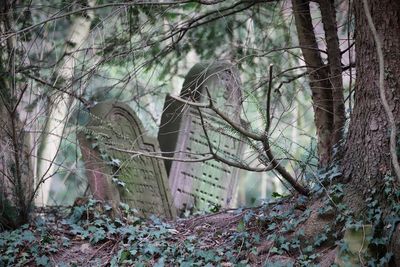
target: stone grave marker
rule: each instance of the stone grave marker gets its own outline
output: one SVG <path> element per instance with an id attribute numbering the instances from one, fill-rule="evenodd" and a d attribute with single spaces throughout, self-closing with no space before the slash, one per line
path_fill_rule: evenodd
<path id="1" fill-rule="evenodd" d="M 95 198 L 102 200 L 112 200 L 114 204 L 120 201 L 139 211 L 142 216 L 153 214 L 170 218 L 175 217 L 175 208 L 173 207 L 165 168 L 163 161 L 141 155 L 134 155 L 124 152 L 124 150 L 137 151 L 150 154 L 159 151 L 158 141 L 143 135 L 144 131 L 140 121 L 128 105 L 113 101 L 99 103 L 90 109 L 90 118 L 84 130 L 79 135 L 80 146 L 85 163 L 90 188 Z"/>
<path id="2" fill-rule="evenodd" d="M 175 206 L 179 209 L 185 209 L 194 208 L 202 210 L 215 206 L 229 207 L 236 190 L 238 178 L 238 169 L 214 160 L 203 162 L 183 162 L 166 160 L 165 164 L 169 175 L 169 182 Z M 217 108 L 225 113 L 238 124 L 242 123 L 240 118 L 241 100 L 241 83 L 235 67 L 226 62 L 200 63 L 195 65 L 186 76 L 180 96 L 189 100 L 208 104 L 207 88 Z M 158 137 L 161 149 L 165 156 L 177 158 L 191 158 L 190 153 L 199 154 L 209 152 L 208 144 L 197 108 L 186 105 L 168 96 L 165 103 Z M 243 144 L 239 139 L 231 136 L 226 123 L 216 114 L 208 109 L 201 109 L 206 126 L 205 126 L 214 150 L 220 155 L 227 159 L 238 160 L 243 150 Z"/>

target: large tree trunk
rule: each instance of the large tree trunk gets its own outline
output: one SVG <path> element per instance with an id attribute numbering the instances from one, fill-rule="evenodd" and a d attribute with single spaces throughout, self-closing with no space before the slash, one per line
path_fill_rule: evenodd
<path id="1" fill-rule="evenodd" d="M 367 193 L 368 189 L 374 188 L 378 189 L 383 186 L 383 179 L 385 175 L 393 175 L 389 146 L 390 126 L 379 93 L 379 67 L 376 46 L 371 30 L 368 25 L 363 6 L 362 0 L 354 1 L 356 21 L 356 64 L 357 72 L 354 107 L 350 125 L 348 139 L 346 144 L 343 165 L 344 177 L 349 181 L 348 185 L 349 197 L 363 202 Z M 382 43 L 385 66 L 385 89 L 388 101 L 396 120 L 397 125 L 400 121 L 400 105 L 399 101 L 400 93 L 400 26 L 400 2 L 389 0 L 369 0 L 369 5 L 374 23 Z M 353 201 L 355 208 L 359 207 Z"/>
<path id="2" fill-rule="evenodd" d="M 391 242 L 385 249 L 393 253 L 395 258 L 395 266 L 400 266 L 400 224 L 396 221 L 398 217 L 394 207 L 399 198 L 394 195 L 399 185 L 390 184 L 387 177 L 395 177 L 390 150 L 390 137 L 392 126 L 380 95 L 379 76 L 380 72 L 376 41 L 373 34 L 364 9 L 364 0 L 354 0 L 355 17 L 356 63 L 357 73 L 354 106 L 341 164 L 344 181 L 344 196 L 341 203 L 346 205 L 346 212 L 351 215 L 346 218 L 373 225 L 374 234 L 380 238 L 391 238 Z M 384 61 L 384 90 L 390 109 L 398 126 L 400 122 L 400 19 L 400 1 L 384 0 L 368 0 L 369 9 L 382 46 Z M 324 204 L 317 200 L 311 205 L 312 214 L 305 224 L 305 237 L 312 238 L 331 222 L 331 218 L 326 218 L 319 216 L 317 210 Z M 369 247 L 375 249 L 377 245 Z M 304 0 L 292 0 L 295 2 Z"/>
<path id="3" fill-rule="evenodd" d="M 387 194 L 387 189 L 395 190 L 394 184 L 385 185 L 388 181 L 387 177 L 394 177 L 393 181 L 397 181 L 393 168 L 389 145 L 389 137 L 392 129 L 380 95 L 379 84 L 379 69 L 377 47 L 370 27 L 368 23 L 362 0 L 354 1 L 356 24 L 356 62 L 357 72 L 354 107 L 342 165 L 344 177 L 347 183 L 344 201 L 352 210 L 354 214 L 375 225 L 380 222 L 384 226 L 382 230 L 384 235 L 392 240 L 389 250 L 393 252 L 396 267 L 400 265 L 400 225 L 397 223 L 397 230 L 391 228 L 396 226 L 396 221 L 390 221 L 391 216 L 398 217 L 392 206 L 397 205 L 395 196 Z M 390 109 L 398 127 L 400 120 L 400 105 L 399 101 L 400 93 L 400 1 L 386 0 L 368 0 L 369 9 L 382 46 L 384 62 L 384 88 Z M 368 199 L 377 200 L 377 206 L 368 206 Z M 375 216 L 370 218 L 371 211 L 375 210 Z M 374 217 L 382 211 L 382 217 Z"/>

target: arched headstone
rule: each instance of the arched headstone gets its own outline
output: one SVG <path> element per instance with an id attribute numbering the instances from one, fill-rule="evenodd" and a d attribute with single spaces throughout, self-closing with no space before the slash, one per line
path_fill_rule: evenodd
<path id="1" fill-rule="evenodd" d="M 229 207 L 236 189 L 238 177 L 238 169 L 214 160 L 203 162 L 183 162 L 166 160 L 165 164 L 169 175 L 169 182 L 175 205 L 178 209 L 192 208 L 205 209 L 217 205 L 224 207 Z M 239 124 L 241 123 L 240 114 L 242 97 L 241 96 L 240 80 L 235 67 L 226 62 L 200 63 L 195 65 L 186 76 L 181 93 L 181 97 L 193 101 L 204 103 L 209 103 L 207 89 L 210 94 L 214 105 L 220 110 L 229 115 L 232 120 Z M 210 152 L 209 147 L 197 108 L 186 105 L 167 96 L 161 121 L 158 139 L 164 155 L 176 158 L 189 158 L 191 153 L 200 154 Z M 207 109 L 201 109 L 206 129 L 214 151 L 226 159 L 239 160 L 243 149 L 243 145 L 238 138 L 233 137 L 226 123 L 216 114 L 212 111 Z"/>
<path id="2" fill-rule="evenodd" d="M 136 209 L 144 216 L 154 214 L 171 218 L 175 216 L 175 209 L 172 204 L 165 168 L 163 161 L 137 154 L 133 155 L 124 151 L 128 150 L 151 154 L 159 151 L 158 142 L 146 136 L 139 120 L 127 104 L 113 102 L 98 103 L 90 111 L 90 119 L 85 128 L 84 133 L 79 134 L 80 145 L 87 172 L 90 188 L 95 198 L 103 200 L 121 201 Z"/>

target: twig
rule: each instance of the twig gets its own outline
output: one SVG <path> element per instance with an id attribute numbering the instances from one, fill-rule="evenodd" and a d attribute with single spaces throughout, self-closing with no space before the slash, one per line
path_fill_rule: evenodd
<path id="1" fill-rule="evenodd" d="M 349 45 L 348 46 L 348 47 L 340 52 L 341 56 L 342 55 L 351 50 L 351 49 L 355 44 L 355 42 L 354 42 Z M 350 37 L 348 35 L 348 41 L 350 41 Z M 350 31 L 348 31 L 348 34 L 350 34 Z M 349 11 L 347 12 L 351 12 L 350 10 L 351 10 L 350 8 Z"/>
<path id="2" fill-rule="evenodd" d="M 273 74 L 273 64 L 270 64 L 269 69 L 269 79 L 267 91 L 267 95 L 266 112 L 266 125 L 265 132 L 268 133 L 269 133 L 270 126 L 271 122 L 270 105 L 271 101 L 272 81 L 273 77 L 272 72 Z"/>
<path id="3" fill-rule="evenodd" d="M 263 142 L 264 149 L 270 162 L 272 166 L 296 191 L 303 195 L 308 196 L 309 196 L 309 191 L 295 180 L 295 179 L 275 158 L 272 153 L 267 134 Z"/>
<path id="4" fill-rule="evenodd" d="M 263 132 L 265 134 L 261 135 L 261 139 L 256 139 L 252 137 L 247 135 L 248 137 L 258 141 L 262 142 L 264 149 L 270 161 L 270 165 L 266 168 L 276 169 L 288 183 L 290 183 L 294 189 L 303 195 L 307 196 L 309 195 L 309 191 L 297 182 L 291 174 L 283 167 L 280 164 L 274 157 L 270 148 L 268 132 Z M 211 109 L 215 111 L 218 115 L 229 123 L 233 126 L 236 124 L 228 122 L 231 120 L 227 116 L 216 108 L 213 104 L 210 92 L 209 92 L 207 87 L 205 87 L 210 103 Z M 258 138 L 260 137 L 257 134 L 256 136 Z M 241 132 L 242 134 L 246 135 L 245 133 Z M 272 72 L 272 68 L 270 71 Z M 272 89 L 272 84 L 271 87 Z"/>
<path id="5" fill-rule="evenodd" d="M 96 250 L 87 260 L 85 263 L 86 266 L 98 252 L 112 241 L 110 240 L 109 240 L 103 244 L 97 249 Z"/>
<path id="6" fill-rule="evenodd" d="M 76 99 L 82 103 L 85 107 L 87 107 L 91 105 L 89 101 L 82 97 L 71 91 L 68 91 L 66 87 L 59 87 L 54 84 L 49 83 L 49 82 L 42 79 L 38 77 L 32 75 L 28 73 L 21 73 L 24 75 L 40 83 L 58 91 L 66 94 Z"/>
<path id="7" fill-rule="evenodd" d="M 398 181 L 400 183 L 400 166 L 398 160 L 396 149 L 396 141 L 397 131 L 395 119 L 393 114 L 388 103 L 385 93 L 384 82 L 384 59 L 381 41 L 379 37 L 376 29 L 372 19 L 367 0 L 363 0 L 364 11 L 367 18 L 368 24 L 371 30 L 374 40 L 376 44 L 376 48 L 379 62 L 379 90 L 381 101 L 388 118 L 391 129 L 390 138 L 390 151 L 392 162 Z"/>
<path id="8" fill-rule="evenodd" d="M 238 132 L 254 140 L 258 141 L 262 141 L 263 137 L 264 136 L 254 133 L 250 132 L 238 125 L 232 120 L 213 105 L 211 98 L 209 98 L 210 100 L 209 104 L 195 102 L 186 100 L 179 97 L 174 96 L 170 96 L 174 99 L 180 102 L 187 104 L 191 106 L 203 108 L 209 108 L 212 110 Z"/>
<path id="9" fill-rule="evenodd" d="M 83 13 L 92 10 L 109 7 L 125 7 L 137 5 L 165 5 L 178 4 L 189 3 L 193 1 L 187 0 L 181 1 L 165 1 L 161 2 L 137 1 L 118 3 L 109 3 L 95 6 L 91 6 L 72 11 L 59 15 L 55 15 L 48 18 L 42 21 L 30 26 L 14 32 L 6 32 L 4 39 L 0 39 L 0 43 L 4 41 L 13 36 L 32 30 L 37 27 L 47 23 L 51 21 L 57 20 L 66 17 L 68 17 L 77 13 Z"/>
<path id="10" fill-rule="evenodd" d="M 204 103 L 199 103 L 188 100 L 186 100 L 180 97 L 171 95 L 171 99 L 172 98 L 180 102 L 194 107 L 205 108 L 211 108 L 210 104 Z"/>
<path id="11" fill-rule="evenodd" d="M 258 172 L 263 172 L 268 171 L 273 169 L 273 165 L 269 165 L 263 168 L 259 168 L 251 167 L 249 165 L 239 162 L 235 162 L 228 160 L 225 158 L 218 155 L 213 149 L 212 144 L 207 131 L 205 127 L 205 124 L 203 116 L 201 112 L 200 108 L 198 108 L 199 115 L 200 117 L 201 123 L 210 151 L 210 152 L 213 156 L 214 159 L 230 166 L 238 168 L 249 171 Z"/>
<path id="12" fill-rule="evenodd" d="M 174 99 L 183 103 L 199 108 L 209 108 L 212 110 L 220 117 L 237 131 L 241 134 L 253 140 L 262 142 L 265 151 L 270 161 L 270 165 L 265 168 L 260 169 L 260 171 L 266 171 L 276 169 L 282 176 L 287 182 L 291 184 L 293 188 L 301 194 L 307 196 L 309 195 L 309 191 L 295 180 L 289 172 L 287 172 L 285 168 L 281 166 L 277 160 L 274 157 L 271 150 L 268 138 L 268 134 L 265 133 L 261 135 L 247 131 L 237 124 L 226 115 L 214 106 L 210 92 L 206 86 L 205 88 L 209 102 L 209 104 L 199 103 L 183 99 L 175 96 L 170 96 Z M 240 168 L 254 171 L 254 169 L 250 167 L 248 168 L 237 163 L 229 161 L 224 158 L 219 156 L 211 150 L 214 159 L 218 160 L 224 163 Z"/>
<path id="13" fill-rule="evenodd" d="M 109 148 L 116 151 L 128 153 L 128 154 L 132 154 L 132 157 L 137 157 L 142 156 L 159 159 L 166 160 L 176 161 L 185 162 L 202 162 L 207 161 L 213 159 L 213 155 L 212 154 L 206 155 L 200 158 L 194 158 L 196 159 L 190 158 L 178 158 L 162 156 L 154 154 L 144 153 L 139 151 L 135 151 L 126 149 L 119 148 L 112 146 L 109 147 Z"/>

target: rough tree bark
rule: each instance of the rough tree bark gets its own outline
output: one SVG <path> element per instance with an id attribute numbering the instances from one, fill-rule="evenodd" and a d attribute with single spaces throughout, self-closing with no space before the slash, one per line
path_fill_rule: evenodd
<path id="1" fill-rule="evenodd" d="M 375 188 L 379 191 L 384 183 L 383 178 L 387 175 L 393 175 L 389 146 L 389 139 L 390 127 L 379 93 L 379 75 L 378 58 L 375 44 L 371 30 L 368 25 L 363 6 L 362 0 L 354 1 L 356 24 L 356 66 L 357 72 L 354 107 L 350 125 L 348 139 L 346 143 L 343 164 L 343 173 L 348 182 L 348 198 L 362 202 L 368 193 L 368 189 Z M 385 88 L 388 101 L 398 125 L 400 121 L 400 74 L 400 2 L 388 0 L 369 0 L 369 5 L 374 23 L 382 43 L 385 66 Z M 353 200 L 355 210 L 359 209 Z"/>
<path id="2" fill-rule="evenodd" d="M 395 177 L 389 145 L 391 126 L 380 95 L 379 80 L 379 61 L 375 39 L 368 21 L 364 7 L 363 0 L 354 0 L 354 7 L 355 15 L 356 65 L 357 73 L 354 106 L 341 164 L 345 186 L 344 202 L 356 218 L 382 228 L 381 232 L 389 232 L 392 227 L 397 227 L 393 232 L 392 240 L 388 250 L 393 252 L 398 267 L 400 263 L 400 226 L 398 222 L 388 221 L 391 214 L 390 206 L 393 200 L 386 197 L 384 193 L 386 177 L 390 176 Z M 318 147 L 322 168 L 331 156 L 331 146 L 342 137 L 338 132 L 344 125 L 343 82 L 338 76 L 341 72 L 337 31 L 333 1 L 329 0 L 319 0 L 326 39 L 329 66 L 325 68 L 318 51 L 311 19 L 308 0 L 292 0 L 299 40 L 305 61 L 309 69 L 310 83 L 314 101 L 315 119 L 319 141 Z M 397 127 L 400 123 L 400 2 L 388 0 L 368 0 L 369 8 L 382 46 L 384 61 L 384 90 L 390 109 L 394 116 Z M 371 208 L 368 204 L 367 199 L 377 200 L 377 205 L 382 217 L 370 217 Z M 329 82 L 325 83 L 325 74 L 329 78 Z M 333 118 L 325 111 L 333 112 Z M 319 224 L 320 229 L 326 222 Z M 397 185 L 390 184 L 393 188 Z"/>
<path id="3" fill-rule="evenodd" d="M 378 200 L 379 207 L 383 212 L 382 222 L 387 230 L 396 224 L 387 222 L 387 206 L 392 199 L 388 199 L 384 194 L 385 176 L 396 176 L 393 171 L 389 146 L 390 125 L 380 97 L 379 86 L 379 69 L 377 49 L 371 29 L 368 25 L 367 19 L 362 0 L 358 0 L 354 2 L 356 30 L 356 65 L 357 71 L 354 108 L 351 119 L 348 138 L 345 146 L 344 159 L 342 163 L 343 173 L 346 183 L 346 192 L 344 201 L 355 213 L 361 217 L 365 216 L 367 207 L 366 199 L 371 196 Z M 398 126 L 400 122 L 400 26 L 400 1 L 384 0 L 368 0 L 369 9 L 382 46 L 384 62 L 384 87 L 388 103 Z M 392 239 L 392 250 L 396 259 L 396 264 L 400 264 L 400 243 L 398 239 L 400 235 L 400 226 L 398 223 Z"/>

